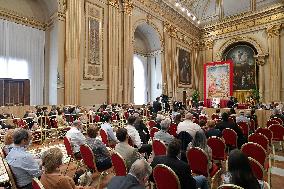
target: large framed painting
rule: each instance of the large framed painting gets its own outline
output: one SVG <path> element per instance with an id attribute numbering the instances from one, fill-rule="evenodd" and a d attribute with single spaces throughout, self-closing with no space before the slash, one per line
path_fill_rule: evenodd
<path id="1" fill-rule="evenodd" d="M 87 2 L 86 5 L 86 57 L 84 65 L 84 79 L 87 80 L 103 80 L 103 42 L 102 38 L 103 30 L 103 8 L 102 8 L 98 6 Z"/>
<path id="2" fill-rule="evenodd" d="M 178 75 L 177 73 L 179 85 L 190 87 L 192 86 L 192 71 L 191 56 L 189 50 L 186 49 L 181 46 L 178 46 L 177 49 L 177 59 Z"/>
<path id="3" fill-rule="evenodd" d="M 224 54 L 223 58 L 226 60 L 232 60 L 234 65 L 234 78 L 233 87 L 234 91 L 255 89 L 257 84 L 257 79 L 256 72 L 257 74 L 257 69 L 254 56 L 255 56 L 255 54 L 254 50 L 250 46 L 243 44 L 244 45 L 240 44 L 231 48 L 227 51 Z"/>
<path id="4" fill-rule="evenodd" d="M 233 65 L 232 61 L 224 61 L 222 62 L 213 62 L 205 64 L 204 65 L 204 100 L 209 99 L 217 98 L 222 99 L 232 96 L 233 92 L 233 88 L 232 84 L 233 82 Z"/>

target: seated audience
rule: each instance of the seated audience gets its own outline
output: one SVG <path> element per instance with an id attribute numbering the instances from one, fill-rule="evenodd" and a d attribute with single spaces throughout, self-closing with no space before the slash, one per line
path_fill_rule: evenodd
<path id="1" fill-rule="evenodd" d="M 157 114 L 156 119 L 155 118 L 156 122 L 156 123 L 155 127 L 159 129 L 161 129 L 160 122 L 161 124 L 161 122 L 164 118 L 165 117 L 161 114 Z"/>
<path id="2" fill-rule="evenodd" d="M 39 162 L 35 160 L 33 156 L 28 152 L 26 151 L 29 146 L 31 143 L 31 135 L 27 130 L 23 129 L 19 129 L 14 132 L 13 136 L 14 142 L 14 147 L 11 149 L 6 158 L 15 178 L 18 188 L 23 189 L 32 189 L 32 178 L 35 177 L 40 177 L 42 172 L 40 168 Z"/>
<path id="3" fill-rule="evenodd" d="M 104 122 L 105 123 L 101 124 L 101 129 L 103 129 L 106 133 L 108 135 L 108 139 L 109 145 L 112 145 L 117 143 L 118 141 L 114 133 L 111 123 L 111 116 L 108 114 L 107 113 L 104 117 Z"/>
<path id="4" fill-rule="evenodd" d="M 142 142 L 139 135 L 138 131 L 135 129 L 134 124 L 136 119 L 135 117 L 131 115 L 128 119 L 128 122 L 125 128 L 127 129 L 127 132 L 134 145 L 134 147 L 137 147 L 139 152 L 141 153 L 145 153 L 145 152 L 149 155 L 151 154 L 152 150 L 152 146 L 149 144 L 142 144 Z"/>
<path id="5" fill-rule="evenodd" d="M 200 126 L 197 124 L 192 122 L 193 116 L 191 113 L 187 113 L 185 116 L 185 120 L 182 122 L 178 124 L 177 129 L 177 133 L 178 135 L 181 131 L 185 131 L 189 133 L 192 137 L 193 138 L 195 137 L 195 133 L 198 131 L 202 130 Z"/>
<path id="6" fill-rule="evenodd" d="M 222 115 L 222 121 L 216 124 L 216 125 L 215 129 L 219 129 L 221 132 L 222 134 L 222 132 L 225 128 L 229 128 L 234 130 L 237 134 L 238 138 L 237 144 L 238 142 L 238 148 L 242 148 L 241 147 L 247 140 L 244 136 L 242 130 L 238 127 L 236 123 L 233 123 L 229 122 L 229 117 L 228 113 L 224 112 Z"/>
<path id="7" fill-rule="evenodd" d="M 281 114 L 280 110 L 275 108 L 274 110 L 273 108 L 273 112 L 271 116 L 269 117 L 272 118 L 276 117 L 281 119 L 284 124 L 284 115 L 282 114 Z"/>
<path id="8" fill-rule="evenodd" d="M 63 115 L 63 111 L 59 109 L 58 112 L 58 114 L 56 118 L 57 119 L 58 127 L 64 127 L 68 126 L 68 124 L 64 118 Z"/>
<path id="9" fill-rule="evenodd" d="M 261 187 L 250 166 L 249 160 L 247 156 L 237 149 L 234 149 L 236 150 L 231 151 L 228 160 L 228 172 L 223 175 L 223 183 L 226 184 L 233 184 L 237 185 L 246 189 L 259 189 L 264 187 Z"/>
<path id="10" fill-rule="evenodd" d="M 249 117 L 248 119 L 245 115 L 245 113 L 242 109 L 239 113 L 239 115 L 240 116 L 236 117 L 236 123 L 245 122 L 245 123 L 250 124 L 250 122 Z"/>
<path id="11" fill-rule="evenodd" d="M 204 150 L 205 154 L 206 153 L 208 157 L 208 166 L 210 170 L 212 167 L 212 150 L 207 144 L 207 139 L 203 131 L 197 131 L 195 137 L 191 143 L 189 143 L 188 148 L 188 149 L 192 147 L 198 147 Z"/>
<path id="12" fill-rule="evenodd" d="M 98 170 L 101 171 L 101 170 L 103 171 L 112 167 L 112 164 L 110 154 L 108 150 L 101 140 L 97 139 L 96 139 L 98 131 L 98 130 L 99 129 L 94 126 L 89 126 L 88 130 L 87 128 L 87 133 L 88 137 L 86 139 L 86 143 L 92 150 L 95 157 L 96 165 Z"/>
<path id="13" fill-rule="evenodd" d="M 167 119 L 163 120 L 160 125 L 161 125 L 161 130 L 160 130 L 154 134 L 154 139 L 160 140 L 166 144 L 164 145 L 168 145 L 175 137 L 169 134 L 168 131 L 169 127 L 171 123 L 171 121 L 168 117 Z"/>
<path id="14" fill-rule="evenodd" d="M 191 174 L 191 170 L 189 164 L 179 160 L 177 156 L 180 154 L 181 147 L 181 143 L 178 139 L 174 139 L 168 146 L 167 151 L 167 155 L 165 156 L 155 156 L 150 166 L 154 169 L 157 164 L 163 164 L 171 168 L 176 174 L 179 179 L 181 185 L 181 189 L 186 189 L 191 188 L 196 189 L 194 188 L 208 189 L 208 182 L 205 176 L 194 176 L 194 178 Z M 150 177 L 150 181 L 154 182 L 154 179 L 152 175 Z"/>
<path id="15" fill-rule="evenodd" d="M 152 171 L 152 170 L 149 164 L 143 159 L 138 159 L 140 160 L 136 160 L 132 165 L 129 172 L 126 176 L 116 176 L 112 178 L 107 187 L 107 189 L 145 189 L 145 186 L 148 181 L 148 178 Z"/>
<path id="16" fill-rule="evenodd" d="M 86 144 L 86 139 L 84 135 L 83 135 L 81 131 L 82 127 L 82 125 L 81 121 L 77 120 L 75 120 L 72 125 L 70 130 L 68 132 L 67 130 L 66 137 L 70 140 L 73 150 L 73 154 L 74 152 L 75 157 L 80 157 L 80 145 L 85 144 Z"/>
<path id="17" fill-rule="evenodd" d="M 205 132 L 207 129 L 206 121 L 205 120 L 201 120 L 199 121 L 199 125 Z"/>
<path id="18" fill-rule="evenodd" d="M 62 164 L 63 155 L 60 149 L 58 148 L 51 148 L 44 152 L 42 157 L 42 161 L 44 168 L 44 172 L 42 175 L 40 180 L 45 189 L 73 189 L 88 188 L 84 187 L 75 186 L 75 183 L 72 178 L 64 175 L 60 173 L 60 167 Z M 91 188 L 92 187 L 88 187 L 89 188 Z"/>
<path id="19" fill-rule="evenodd" d="M 182 115 L 181 114 L 177 114 L 174 119 L 174 123 L 178 125 L 181 121 L 182 117 Z"/>
<path id="20" fill-rule="evenodd" d="M 13 144 L 14 138 L 13 139 L 14 130 L 12 129 L 8 129 L 10 130 L 7 130 L 5 135 L 4 136 L 4 145 L 3 149 L 5 154 L 3 155 L 7 156 L 10 151 L 14 146 L 14 142 Z"/>
<path id="21" fill-rule="evenodd" d="M 150 134 L 148 129 L 144 123 L 142 119 L 137 112 L 137 116 L 134 124 L 135 128 L 138 132 L 140 137 L 143 144 L 147 144 L 150 138 Z"/>
<path id="22" fill-rule="evenodd" d="M 206 137 L 208 138 L 214 136 L 221 137 L 222 135 L 222 134 L 219 129 L 217 129 L 215 128 L 216 122 L 213 120 L 209 120 L 208 122 L 207 120 L 207 125 L 208 129 L 206 133 Z"/>
<path id="23" fill-rule="evenodd" d="M 127 134 L 127 130 L 124 128 L 119 128 L 116 133 L 117 138 L 120 142 L 115 146 L 115 151 L 119 153 L 124 159 L 126 163 L 126 165 L 128 169 L 129 170 L 131 166 L 136 160 L 140 158 L 140 154 L 138 153 L 138 149 L 133 147 L 128 144 L 129 135 Z"/>

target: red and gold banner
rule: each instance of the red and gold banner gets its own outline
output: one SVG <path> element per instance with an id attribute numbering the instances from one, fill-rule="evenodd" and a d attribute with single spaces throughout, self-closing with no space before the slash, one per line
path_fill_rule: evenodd
<path id="1" fill-rule="evenodd" d="M 218 62 L 213 62 L 204 64 L 204 101 L 206 102 L 207 99 L 211 99 L 215 98 L 226 99 L 231 96 L 233 95 L 233 62 L 230 60 L 226 61 Z"/>

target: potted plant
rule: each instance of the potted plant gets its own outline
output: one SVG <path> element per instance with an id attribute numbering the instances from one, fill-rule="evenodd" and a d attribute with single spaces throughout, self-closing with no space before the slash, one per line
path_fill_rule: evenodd
<path id="1" fill-rule="evenodd" d="M 192 95 L 191 94 L 192 101 L 194 106 L 197 106 L 199 101 L 199 92 L 196 90 L 195 89 Z"/>

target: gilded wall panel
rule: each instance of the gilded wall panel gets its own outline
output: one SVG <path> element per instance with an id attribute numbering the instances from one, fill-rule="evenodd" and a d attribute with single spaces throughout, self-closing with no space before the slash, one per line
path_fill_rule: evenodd
<path id="1" fill-rule="evenodd" d="M 86 36 L 86 56 L 84 66 L 84 71 L 83 78 L 86 80 L 103 80 L 103 27 L 104 21 L 103 23 L 104 15 L 104 10 L 103 8 L 93 4 L 86 2 L 86 17 L 85 24 L 86 30 L 85 28 Z"/>

